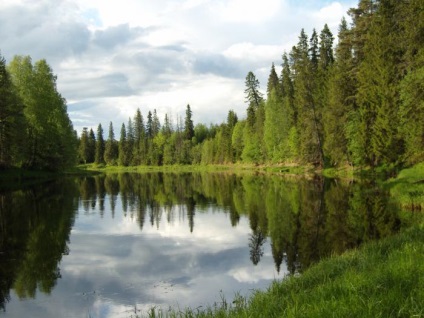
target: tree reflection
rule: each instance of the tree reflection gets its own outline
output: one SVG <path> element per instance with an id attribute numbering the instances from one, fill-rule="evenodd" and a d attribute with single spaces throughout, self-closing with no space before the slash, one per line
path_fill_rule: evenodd
<path id="1" fill-rule="evenodd" d="M 381 238 L 397 231 L 402 221 L 395 207 L 389 204 L 388 196 L 373 182 L 345 182 L 317 177 L 313 179 L 285 179 L 279 176 L 271 176 L 225 173 L 196 173 L 192 174 L 156 173 L 135 174 L 129 173 L 77 178 L 73 180 L 62 180 L 17 191 L 0 193 L 0 306 L 3 310 L 9 298 L 9 289 L 14 288 L 18 297 L 33 297 L 38 290 L 49 294 L 60 277 L 59 263 L 63 255 L 69 253 L 67 244 L 75 213 L 79 206 L 87 213 L 98 211 L 100 217 L 114 216 L 121 211 L 125 217 L 133 219 L 142 231 L 148 224 L 159 229 L 161 222 L 173 223 L 176 219 L 185 220 L 189 232 L 196 231 L 196 217 L 203 213 L 215 212 L 226 213 L 231 226 L 236 227 L 242 217 L 248 220 L 251 230 L 247 243 L 252 264 L 257 265 L 263 256 L 265 244 L 269 240 L 276 269 L 279 273 L 284 265 L 290 273 L 300 272 L 323 257 L 340 253 L 365 241 Z"/>
<path id="2" fill-rule="evenodd" d="M 266 236 L 262 233 L 263 232 L 259 229 L 250 234 L 249 240 L 250 258 L 250 259 L 254 265 L 257 265 L 260 261 L 260 260 L 264 253 L 264 250 L 263 246 L 266 241 Z"/>
<path id="3" fill-rule="evenodd" d="M 37 289 L 45 293 L 50 293 L 60 275 L 59 263 L 64 255 L 69 253 L 68 242 L 71 229 L 74 222 L 74 215 L 77 208 L 76 204 L 77 190 L 72 180 L 60 180 L 13 192 L 0 193 L 0 304 L 3 309 L 9 298 L 9 291 L 12 287 L 20 298 L 34 297 Z"/>
<path id="4" fill-rule="evenodd" d="M 263 246 L 268 236 L 276 269 L 279 273 L 284 262 L 289 272 L 294 273 L 303 270 L 321 258 L 356 246 L 364 241 L 389 235 L 398 229 L 400 220 L 397 214 L 388 203 L 387 196 L 373 183 L 344 182 L 316 177 L 312 180 L 299 178 L 290 180 L 277 176 L 271 176 L 244 174 L 238 175 L 227 173 L 199 173 L 189 174 L 157 173 L 135 174 L 103 175 L 104 188 L 113 209 L 119 194 L 124 214 L 135 218 L 142 230 L 147 214 L 151 225 L 159 228 L 162 221 L 171 222 L 182 213 L 190 231 L 195 231 L 195 215 L 213 206 L 219 206 L 221 211 L 229 214 L 229 220 L 232 226 L 236 226 L 242 216 L 247 217 L 252 231 L 248 242 L 252 264 L 258 264 L 263 254 Z M 103 194 L 89 194 L 93 184 L 82 179 L 82 185 L 89 187 L 80 194 L 83 199 L 99 197 L 103 200 Z"/>

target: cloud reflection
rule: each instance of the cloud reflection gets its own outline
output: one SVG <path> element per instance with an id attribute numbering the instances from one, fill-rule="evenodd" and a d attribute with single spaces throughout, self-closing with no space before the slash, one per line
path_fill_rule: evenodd
<path id="1" fill-rule="evenodd" d="M 254 268 L 249 258 L 248 241 L 250 230 L 247 218 L 241 218 L 237 227 L 232 227 L 228 214 L 216 213 L 216 207 L 196 211 L 195 228 L 191 233 L 185 213 L 178 213 L 170 223 L 164 220 L 157 225 L 145 225 L 141 232 L 136 219 L 118 208 L 122 206 L 118 197 L 114 217 L 107 208 L 102 219 L 97 211 L 85 212 L 81 204 L 70 238 L 70 254 L 62 259 L 61 268 L 62 279 L 58 281 L 53 298 L 68 300 L 60 306 L 36 300 L 37 314 L 43 312 L 43 317 L 90 315 L 90 317 L 127 317 L 141 310 L 145 311 L 153 306 L 197 307 L 210 305 L 220 300 L 220 290 L 230 300 L 236 292 L 248 293 L 251 288 L 266 287 L 275 276 L 274 264 L 270 253 L 259 266 Z M 184 212 L 185 206 L 173 206 L 174 211 Z M 105 207 L 109 206 L 110 196 L 105 197 Z M 29 305 L 25 301 L 24 308 Z"/>

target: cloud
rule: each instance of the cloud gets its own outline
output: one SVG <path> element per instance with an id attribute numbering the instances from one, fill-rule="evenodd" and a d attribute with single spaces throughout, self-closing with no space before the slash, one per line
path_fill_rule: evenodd
<path id="1" fill-rule="evenodd" d="M 321 23 L 322 25 L 327 24 L 328 24 L 328 26 L 333 28 L 338 27 L 341 21 L 341 17 L 346 14 L 346 8 L 339 2 L 333 2 L 328 5 L 319 9 L 318 11 L 312 12 L 311 17 Z"/>
<path id="2" fill-rule="evenodd" d="M 11 4 L 7 5 L 0 10 L 0 37 L 2 45 L 2 49 L 6 54 L 8 58 L 15 54 L 29 54 L 35 59 L 47 58 L 48 59 L 62 59 L 73 54 L 79 54 L 85 51 L 88 46 L 90 35 L 86 26 L 75 17 L 75 7 L 62 0 L 57 4 L 50 1 L 34 2 L 26 2 L 22 3 L 18 1 L 15 5 Z"/>
<path id="3" fill-rule="evenodd" d="M 117 26 L 113 26 L 103 30 L 95 30 L 94 35 L 93 43 L 105 49 L 111 49 L 118 45 L 121 45 L 126 43 L 141 32 L 139 32 L 140 28 L 130 29 L 129 24 L 122 24 Z"/>
<path id="4" fill-rule="evenodd" d="M 68 100 L 71 118 L 79 132 L 82 125 L 95 128 L 101 119 L 106 126 L 111 119 L 117 128 L 140 107 L 146 112 L 157 108 L 161 119 L 167 111 L 173 115 L 184 114 L 185 106 L 190 103 L 195 121 L 204 123 L 225 121 L 229 109 L 234 109 L 241 119 L 245 115 L 244 92 L 244 80 L 247 72 L 254 71 L 264 90 L 272 61 L 278 66 L 284 51 L 288 52 L 297 41 L 301 27 L 309 34 L 315 27 L 319 33 L 326 21 L 335 35 L 340 20 L 348 8 L 356 4 L 351 1 L 310 1 L 302 2 L 274 0 L 253 1 L 239 0 L 163 0 L 153 1 L 127 0 L 124 5 L 118 1 L 51 0 L 35 1 L 19 0 L 15 1 L 5 0 L 0 3 L 0 40 L 2 53 L 8 61 L 16 54 L 32 55 L 34 61 L 45 57 L 58 77 L 57 84 L 62 95 Z"/>
<path id="5" fill-rule="evenodd" d="M 81 80 L 81 76 L 76 76 L 72 78 L 67 78 L 66 81 L 62 81 L 60 87 L 65 93 L 65 95 L 72 95 L 72 100 L 77 100 L 99 98 L 114 97 L 118 96 L 123 97 L 132 95 L 135 91 L 129 86 L 127 74 L 121 73 L 113 73 L 95 74 L 98 72 L 92 72 L 94 73 L 83 76 L 83 80 Z M 90 82 L 89 86 L 86 85 Z"/>
<path id="6" fill-rule="evenodd" d="M 248 22 L 249 23 L 258 23 L 271 18 L 275 15 L 279 13 L 281 6 L 284 1 L 278 0 L 264 0 L 260 1 L 252 0 L 234 0 L 230 1 L 221 1 L 219 6 L 221 17 L 222 15 L 223 19 L 229 22 L 240 23 Z"/>
<path id="7" fill-rule="evenodd" d="M 240 78 L 243 74 L 238 62 L 233 59 L 227 57 L 223 54 L 206 53 L 202 53 L 195 56 L 195 60 L 193 64 L 193 72 L 201 74 L 212 74 L 220 76 L 227 78 Z"/>

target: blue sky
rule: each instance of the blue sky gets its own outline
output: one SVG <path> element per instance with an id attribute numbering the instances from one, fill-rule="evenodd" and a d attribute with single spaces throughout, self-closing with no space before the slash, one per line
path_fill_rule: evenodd
<path id="1" fill-rule="evenodd" d="M 349 8 L 357 5 L 357 1 L 229 0 L 3 0 L 0 4 L 0 53 L 9 61 L 16 55 L 31 55 L 34 61 L 45 57 L 58 77 L 58 89 L 68 103 L 68 111 L 76 129 L 81 132 L 83 126 L 95 128 L 100 122 L 106 130 L 111 120 L 116 130 L 140 109 L 145 118 L 149 110 L 156 109 L 162 122 L 166 112 L 175 123 L 179 115 L 183 117 L 187 103 L 191 106 L 195 123 L 220 123 L 225 120 L 229 110 L 233 109 L 241 119 L 245 116 L 244 89 L 245 77 L 249 71 L 255 72 L 264 90 L 272 61 L 278 68 L 281 63 L 281 55 L 295 45 L 302 27 L 310 35 L 314 27 L 319 32 L 327 22 L 335 37 L 341 19 Z"/>

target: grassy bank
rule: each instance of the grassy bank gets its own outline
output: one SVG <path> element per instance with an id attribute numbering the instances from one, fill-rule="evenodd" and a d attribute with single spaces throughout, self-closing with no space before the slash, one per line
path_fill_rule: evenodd
<path id="1" fill-rule="evenodd" d="M 391 197 L 404 208 L 413 211 L 424 211 L 424 162 L 412 167 L 401 171 L 396 178 L 390 179 L 384 185 L 389 188 Z"/>
<path id="2" fill-rule="evenodd" d="M 342 255 L 325 259 L 308 269 L 301 276 L 292 276 L 280 281 L 276 281 L 265 291 L 256 291 L 251 298 L 236 297 L 235 301 L 231 304 L 224 302 L 219 307 L 211 307 L 205 310 L 163 311 L 159 309 L 153 309 L 144 316 L 151 317 L 424 317 L 424 164 L 420 163 L 410 168 L 400 171 L 397 177 L 387 180 L 384 185 L 390 192 L 392 200 L 402 206 L 417 222 L 410 228 L 404 229 L 397 235 L 378 241 L 367 243 L 360 248 L 346 252 Z"/>
<path id="3" fill-rule="evenodd" d="M 211 308 L 201 311 L 187 309 L 181 312 L 171 312 L 155 309 L 145 315 L 149 317 L 362 317 L 424 317 L 424 225 L 418 225 L 395 236 L 376 242 L 369 243 L 358 249 L 347 252 L 342 255 L 324 260 L 308 269 L 300 276 L 293 276 L 272 284 L 267 291 L 258 291 L 249 299 L 239 298 L 232 304 L 227 306 L 225 303 L 218 308 Z"/>
<path id="4" fill-rule="evenodd" d="M 283 175 L 293 175 L 302 176 L 313 175 L 317 173 L 313 166 L 301 166 L 295 165 L 291 166 L 273 165 L 267 165 L 245 164 L 236 163 L 232 164 L 190 165 L 174 165 L 152 166 L 148 166 L 144 165 L 140 166 L 111 166 L 91 164 L 79 165 L 77 168 L 81 170 L 90 171 L 94 171 L 104 173 L 115 173 L 134 172 L 138 173 L 153 172 L 172 172 L 176 173 L 193 172 L 218 172 L 227 171 L 237 173 L 241 172 L 278 174 Z"/>

